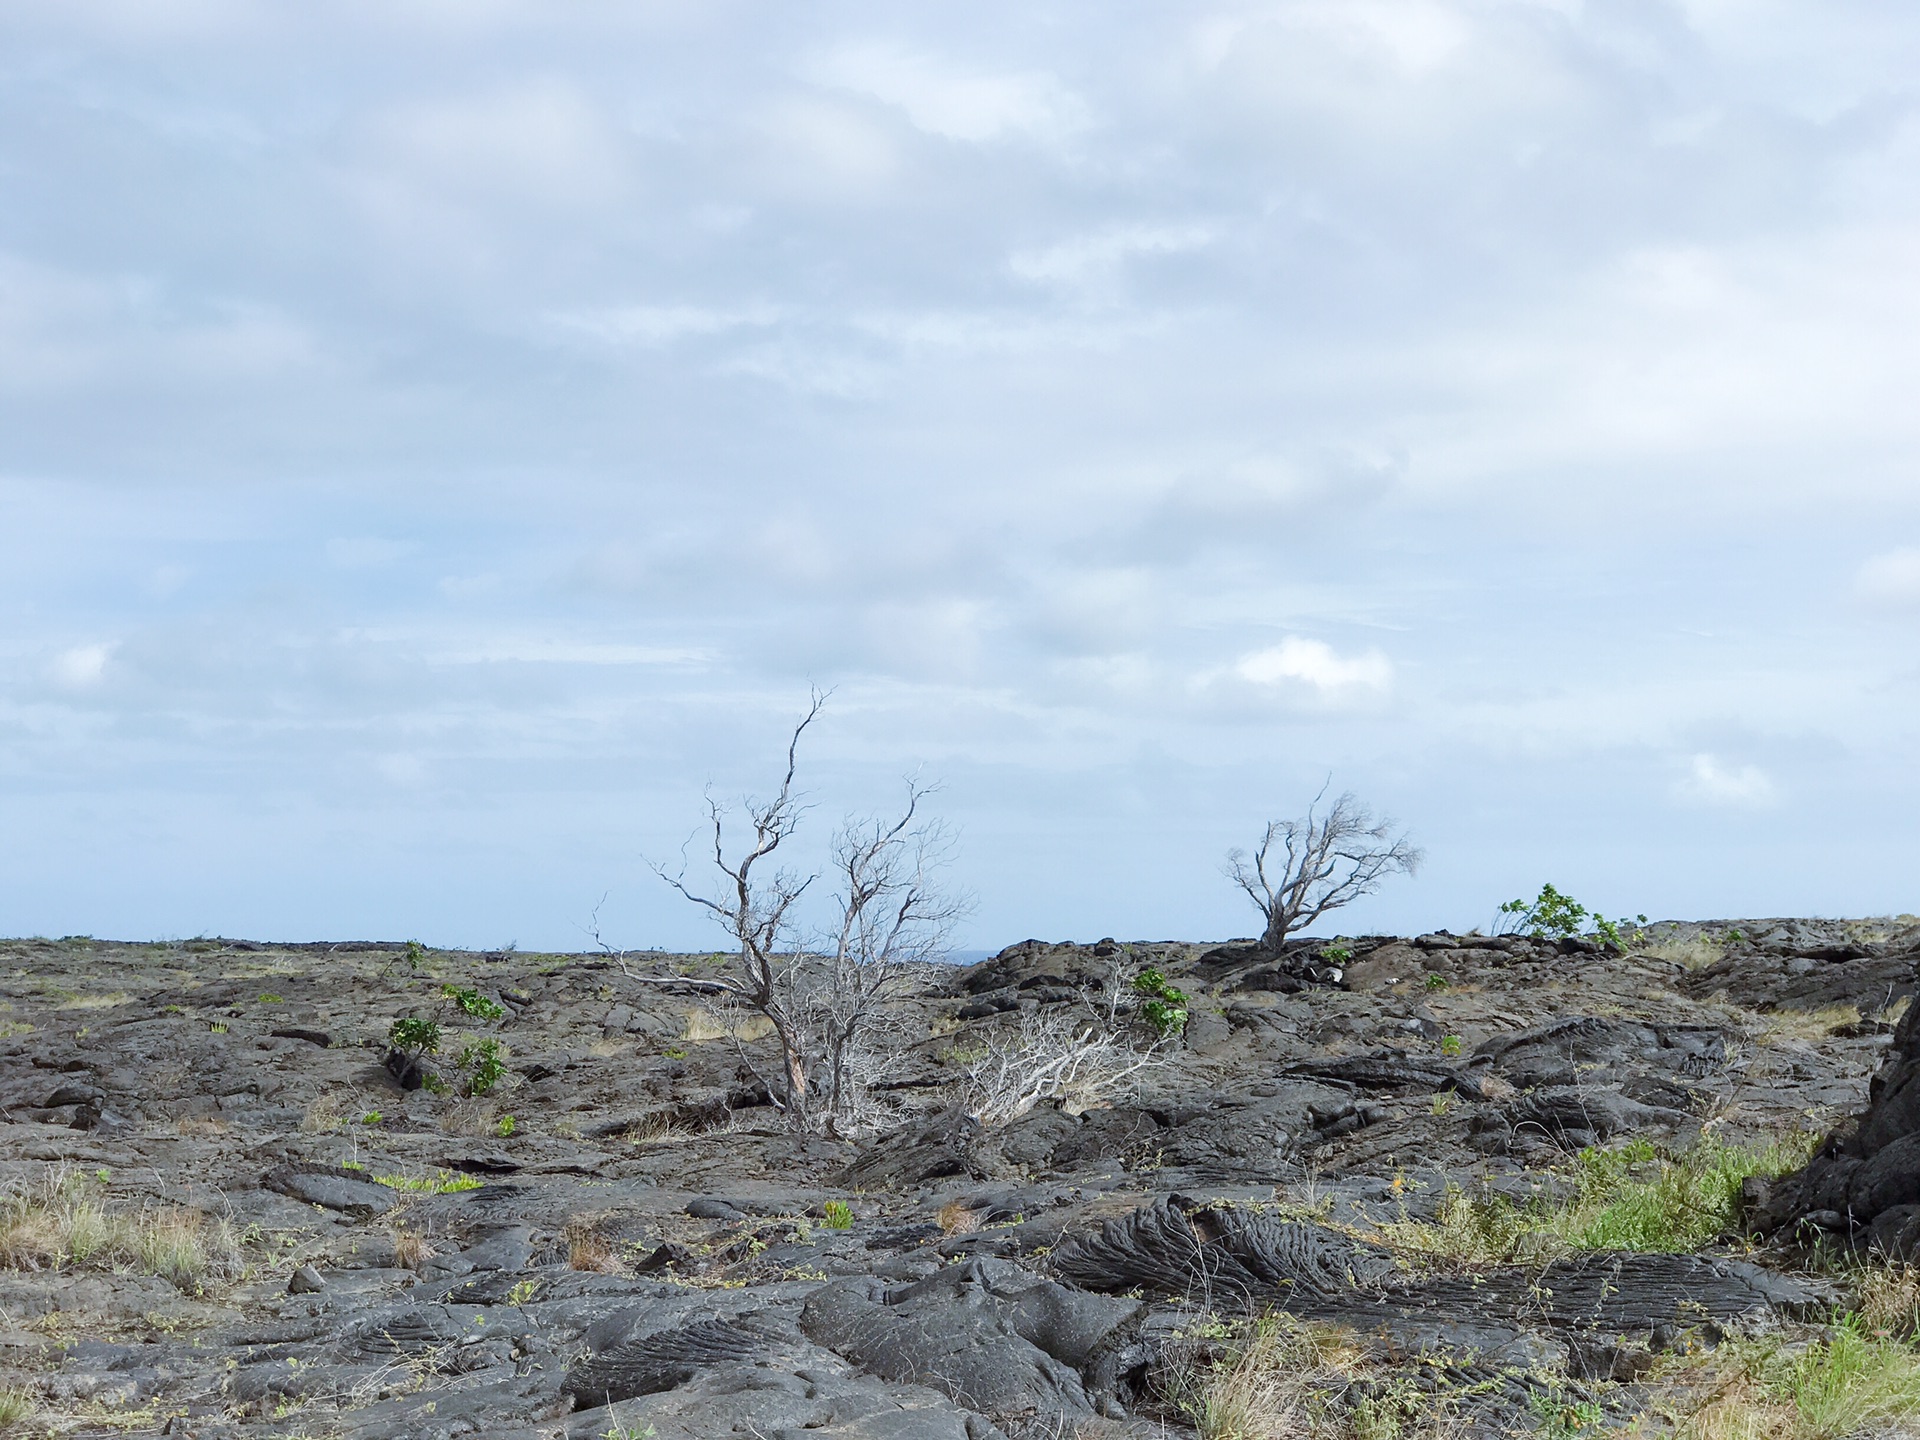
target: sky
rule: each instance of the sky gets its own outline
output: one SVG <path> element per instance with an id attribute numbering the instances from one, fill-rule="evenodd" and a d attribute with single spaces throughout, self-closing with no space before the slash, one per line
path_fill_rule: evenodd
<path id="1" fill-rule="evenodd" d="M 405 939 L 456 946 L 712 946 L 722 938 L 648 869 L 675 868 L 705 801 L 766 793 L 812 687 L 831 694 L 799 757 L 810 808 L 791 859 L 809 871 L 844 818 L 887 811 L 916 776 L 959 838 L 948 882 L 974 900 L 956 944 L 1249 935 L 1258 918 L 1221 874 L 1224 855 L 1331 784 L 1403 823 L 1428 860 L 1323 929 L 1467 929 L 1547 881 L 1613 916 L 1863 915 L 1920 911 L 1920 10 L 1876 0 L 1307 0 L 883 6 L 525 0 L 12 0 L 0 10 L 0 933 Z"/>

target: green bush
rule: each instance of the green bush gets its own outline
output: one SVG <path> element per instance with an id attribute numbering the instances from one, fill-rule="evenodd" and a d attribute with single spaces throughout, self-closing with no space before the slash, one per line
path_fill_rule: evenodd
<path id="1" fill-rule="evenodd" d="M 458 1009 L 467 1016 L 486 1021 L 497 1020 L 506 1013 L 502 1004 L 472 988 L 447 984 L 442 987 L 442 994 L 453 1001 Z"/>
<path id="2" fill-rule="evenodd" d="M 1170 1038 L 1184 1031 L 1189 1019 L 1187 1004 L 1190 996 L 1169 983 L 1163 973 L 1156 968 L 1147 968 L 1133 981 L 1132 988 L 1142 998 L 1139 1015 L 1160 1039 Z"/>
<path id="3" fill-rule="evenodd" d="M 1619 927 L 1636 922 L 1628 919 L 1609 920 L 1547 883 L 1532 902 L 1517 898 L 1501 905 L 1497 913 L 1503 918 L 1496 928 L 1525 934 L 1535 938 L 1567 939 L 1591 932 L 1607 947 L 1617 951 L 1627 949 Z M 1635 918 L 1643 926 L 1648 918 L 1643 914 Z"/>
<path id="4" fill-rule="evenodd" d="M 407 1016 L 396 1019 L 389 1028 L 388 1037 L 390 1045 L 396 1050 L 416 1058 L 438 1052 L 441 1039 L 441 1029 L 437 1022 L 427 1018 Z"/>
<path id="5" fill-rule="evenodd" d="M 458 1056 L 458 1065 L 468 1073 L 463 1089 L 469 1096 L 483 1096 L 491 1092 L 506 1073 L 507 1069 L 499 1040 L 489 1038 L 468 1042 Z"/>
<path id="6" fill-rule="evenodd" d="M 830 1200 L 825 1202 L 823 1209 L 826 1228 L 833 1230 L 850 1230 L 853 1224 L 853 1215 L 850 1207 L 845 1201 Z"/>

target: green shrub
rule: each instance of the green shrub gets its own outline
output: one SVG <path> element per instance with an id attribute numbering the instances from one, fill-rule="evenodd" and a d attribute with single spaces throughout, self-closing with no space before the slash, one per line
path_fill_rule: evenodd
<path id="1" fill-rule="evenodd" d="M 486 1021 L 497 1020 L 506 1013 L 502 1004 L 472 988 L 447 984 L 442 987 L 442 994 L 453 1001 L 458 1009 L 467 1016 Z"/>
<path id="2" fill-rule="evenodd" d="M 826 1228 L 833 1230 L 850 1230 L 853 1224 L 853 1215 L 850 1206 L 845 1202 L 837 1200 L 827 1200 L 823 1207 Z"/>
<path id="3" fill-rule="evenodd" d="M 1608 948 L 1624 953 L 1627 946 L 1619 928 L 1636 922 L 1628 919 L 1610 920 L 1546 883 L 1532 902 L 1517 898 L 1501 905 L 1498 912 L 1502 919 L 1497 929 L 1510 930 L 1537 938 L 1567 939 L 1591 932 Z M 1635 918 L 1643 926 L 1648 918 L 1643 914 Z"/>
<path id="4" fill-rule="evenodd" d="M 1184 1031 L 1189 1019 L 1187 1004 L 1190 996 L 1169 983 L 1163 973 L 1156 968 L 1147 968 L 1131 984 L 1134 991 L 1143 998 L 1139 1013 L 1147 1025 L 1162 1039 L 1169 1038 Z"/>
<path id="5" fill-rule="evenodd" d="M 516 1125 L 515 1116 L 508 1114 L 500 1117 L 496 1125 L 496 1131 L 503 1139 L 515 1133 Z"/>
<path id="6" fill-rule="evenodd" d="M 500 1041 L 490 1038 L 468 1042 L 463 1048 L 458 1058 L 458 1065 L 468 1073 L 463 1088 L 469 1096 L 483 1096 L 491 1092 L 507 1072 Z"/>
<path id="7" fill-rule="evenodd" d="M 437 1022 L 427 1018 L 408 1016 L 396 1019 L 389 1028 L 388 1037 L 390 1045 L 396 1050 L 416 1058 L 438 1052 L 441 1039 L 441 1030 Z"/>

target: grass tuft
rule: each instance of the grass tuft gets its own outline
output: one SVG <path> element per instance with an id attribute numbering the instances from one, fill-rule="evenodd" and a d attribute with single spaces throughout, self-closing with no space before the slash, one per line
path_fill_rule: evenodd
<path id="1" fill-rule="evenodd" d="M 1708 1361 L 1715 1379 L 1709 1394 L 1681 1417 L 1675 1433 L 1679 1440 L 1845 1440 L 1852 1436 L 1886 1433 L 1886 1428 L 1920 1417 L 1920 1355 L 1900 1340 L 1875 1335 L 1858 1314 L 1846 1317 L 1820 1338 L 1797 1347 L 1776 1339 L 1743 1341 L 1725 1346 Z"/>
<path id="2" fill-rule="evenodd" d="M 0 1267 L 22 1270 L 131 1270 L 166 1278 L 187 1293 L 199 1292 L 208 1280 L 237 1278 L 246 1268 L 239 1242 L 225 1221 L 211 1221 L 198 1211 L 182 1208 L 124 1213 L 109 1211 L 101 1202 L 91 1183 L 71 1170 L 51 1169 L 38 1184 L 12 1187 L 0 1193 Z"/>

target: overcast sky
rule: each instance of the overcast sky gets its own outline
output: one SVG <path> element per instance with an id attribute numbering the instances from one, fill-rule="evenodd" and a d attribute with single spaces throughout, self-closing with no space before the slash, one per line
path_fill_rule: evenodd
<path id="1" fill-rule="evenodd" d="M 1688 917 L 1920 911 L 1920 11 L 1884 1 L 1304 0 L 1196 5 L 588 3 L 548 0 L 12 0 L 0 9 L 0 933 L 347 938 L 578 948 L 595 905 L 614 944 L 708 945 L 718 939 L 645 868 L 679 853 L 703 799 L 766 789 L 811 685 L 834 692 L 801 756 L 814 852 L 844 815 L 888 806 L 917 771 L 962 837 L 952 879 L 978 897 L 963 943 L 1249 934 L 1256 919 L 1219 873 L 1223 854 L 1333 781 L 1408 824 L 1430 860 L 1336 928 L 1467 928 L 1547 880 L 1609 913 Z"/>

